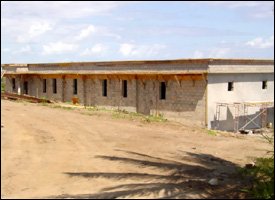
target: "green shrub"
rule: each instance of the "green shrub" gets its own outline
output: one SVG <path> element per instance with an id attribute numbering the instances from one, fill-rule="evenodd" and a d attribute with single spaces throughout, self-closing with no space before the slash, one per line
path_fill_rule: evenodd
<path id="1" fill-rule="evenodd" d="M 253 198 L 262 199 L 274 199 L 274 149 L 273 151 L 269 151 L 268 153 L 272 153 L 272 155 L 268 157 L 262 158 L 257 158 L 255 162 L 255 166 L 252 167 L 247 169 L 242 169 L 242 174 L 252 179 L 252 186 L 251 190 L 246 190 Z M 272 137 L 270 137 L 263 135 L 267 142 L 271 144 L 273 148 L 274 146 L 274 131 Z"/>
<path id="2" fill-rule="evenodd" d="M 1 78 L 1 93 L 4 92 L 5 92 L 5 77 Z"/>
<path id="3" fill-rule="evenodd" d="M 252 178 L 253 184 L 252 188 L 249 192 L 254 198 L 261 199 L 273 199 L 274 197 L 274 157 L 269 157 L 271 158 L 260 158 L 256 159 L 256 161 L 255 166 L 250 169 L 246 169 L 244 170 L 244 174 Z"/>

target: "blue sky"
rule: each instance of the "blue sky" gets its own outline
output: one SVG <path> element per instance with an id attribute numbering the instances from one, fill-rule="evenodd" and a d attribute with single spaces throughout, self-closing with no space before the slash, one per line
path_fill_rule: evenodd
<path id="1" fill-rule="evenodd" d="M 190 1 L 180 2 L 163 1 L 159 2 L 108 2 L 104 1 L 98 2 L 37 2 L 11 2 L 1 1 L 1 63 L 32 63 L 55 62 L 98 61 L 125 60 L 138 60 L 194 58 L 251 58 L 274 59 L 274 15 L 273 11 L 274 1 L 244 1 L 232 2 L 228 1 L 194 2 Z"/>

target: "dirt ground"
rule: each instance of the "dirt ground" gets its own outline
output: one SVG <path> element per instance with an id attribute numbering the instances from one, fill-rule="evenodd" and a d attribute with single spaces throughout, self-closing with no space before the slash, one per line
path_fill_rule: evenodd
<path id="1" fill-rule="evenodd" d="M 1 122 L 4 126 L 1 130 L 1 198 L 8 198 L 235 198 L 244 198 L 243 194 L 238 191 L 243 183 L 241 178 L 236 172 L 236 167 L 241 167 L 250 162 L 254 157 L 264 156 L 272 147 L 258 135 L 244 135 L 229 133 L 220 133 L 215 136 L 210 134 L 204 129 L 174 122 L 157 122 L 151 123 L 135 120 L 115 118 L 107 112 L 103 114 L 88 114 L 84 111 L 74 110 L 68 110 L 31 103 L 1 100 Z M 218 178 L 218 185 L 212 186 L 207 182 L 213 178 Z"/>

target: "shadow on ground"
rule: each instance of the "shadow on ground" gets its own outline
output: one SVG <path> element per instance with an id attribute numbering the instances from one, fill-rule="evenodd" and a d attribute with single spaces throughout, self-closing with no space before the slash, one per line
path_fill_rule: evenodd
<path id="1" fill-rule="evenodd" d="M 64 172 L 64 174 L 71 177 L 88 178 L 104 178 L 116 181 L 130 181 L 135 183 L 122 184 L 112 187 L 102 189 L 99 193 L 91 194 L 79 194 L 75 195 L 65 194 L 48 197 L 51 198 L 62 198 L 85 199 L 85 198 L 100 199 L 129 198 L 140 198 L 144 197 L 168 199 L 173 198 L 245 198 L 244 194 L 240 190 L 244 183 L 238 175 L 237 172 L 238 166 L 232 162 L 207 154 L 199 154 L 188 152 L 179 152 L 181 156 L 177 155 L 175 159 L 180 161 L 169 160 L 135 152 L 116 150 L 122 152 L 128 156 L 126 157 L 112 156 L 105 156 L 101 155 L 96 157 L 107 161 L 118 162 L 136 167 L 136 171 L 143 171 L 139 168 L 149 168 L 154 170 L 157 172 L 152 174 L 146 173 L 113 173 L 103 172 L 99 173 L 85 172 Z M 208 181 L 213 178 L 218 178 L 218 185 L 213 186 L 208 183 Z"/>

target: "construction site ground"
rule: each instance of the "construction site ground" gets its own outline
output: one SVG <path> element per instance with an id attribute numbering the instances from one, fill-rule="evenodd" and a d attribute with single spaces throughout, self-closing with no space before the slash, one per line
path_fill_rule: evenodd
<path id="1" fill-rule="evenodd" d="M 246 186 L 237 169 L 252 161 L 256 157 L 266 156 L 268 151 L 274 148 L 259 135 L 244 135 L 226 132 L 219 132 L 209 131 L 203 128 L 170 121 L 151 122 L 141 117 L 125 117 L 113 112 L 82 108 L 68 109 L 59 104 L 39 104 L 20 101 L 1 100 L 1 198 L 8 198 L 245 198 L 245 193 L 241 192 L 242 187 Z"/>

